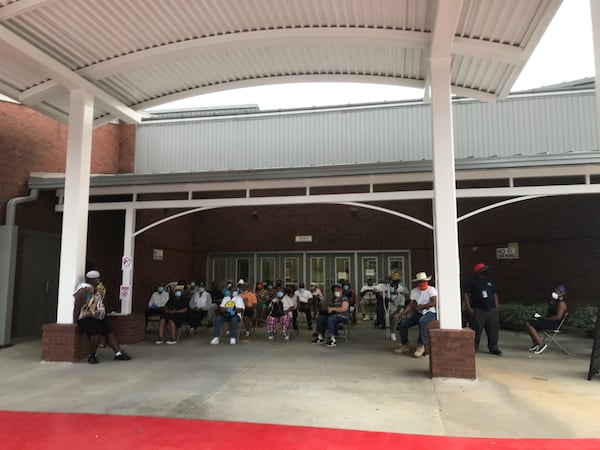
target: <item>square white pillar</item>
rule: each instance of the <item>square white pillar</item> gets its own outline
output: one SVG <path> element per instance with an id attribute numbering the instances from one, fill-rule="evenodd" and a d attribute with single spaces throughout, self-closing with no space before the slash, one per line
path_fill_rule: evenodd
<path id="1" fill-rule="evenodd" d="M 461 310 L 460 279 L 455 173 L 450 67 L 451 57 L 430 58 L 431 99 L 432 121 L 434 198 L 433 202 L 434 222 L 434 239 L 436 274 L 436 284 L 438 291 L 438 315 L 441 329 L 462 329 Z"/>
<path id="2" fill-rule="evenodd" d="M 135 250 L 135 236 L 134 236 L 136 224 L 136 210 L 132 208 L 125 209 L 125 220 L 124 241 L 123 256 L 128 256 L 133 259 Z M 122 270 L 122 286 L 129 286 L 128 297 L 120 299 L 121 303 L 121 314 L 131 314 L 132 310 L 133 280 L 133 272 L 135 263 L 135 259 L 128 270 Z"/>
<path id="3" fill-rule="evenodd" d="M 82 90 L 71 90 L 70 95 L 70 100 L 66 166 L 60 266 L 57 318 L 57 323 L 73 323 L 73 290 L 79 282 L 84 281 L 86 257 L 89 194 L 94 104 L 93 97 Z"/>

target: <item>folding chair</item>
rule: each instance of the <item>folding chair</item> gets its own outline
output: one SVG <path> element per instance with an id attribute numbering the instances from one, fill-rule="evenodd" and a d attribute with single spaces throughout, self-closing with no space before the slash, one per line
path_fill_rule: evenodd
<path id="1" fill-rule="evenodd" d="M 177 333 L 176 340 L 179 341 L 185 337 L 189 337 L 190 335 L 190 331 L 189 326 L 187 322 L 185 322 L 177 329 Z"/>
<path id="2" fill-rule="evenodd" d="M 553 343 L 563 351 L 567 356 L 569 353 L 565 347 L 558 342 L 556 338 L 560 333 L 564 324 L 566 323 L 569 316 L 569 312 L 567 310 L 564 314 L 562 319 L 554 330 L 543 330 L 544 335 L 543 340 L 544 344 L 547 344 L 549 348 Z"/>

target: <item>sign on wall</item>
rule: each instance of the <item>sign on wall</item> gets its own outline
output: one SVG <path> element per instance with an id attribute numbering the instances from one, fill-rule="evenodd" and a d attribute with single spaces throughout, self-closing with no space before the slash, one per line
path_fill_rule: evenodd
<path id="1" fill-rule="evenodd" d="M 309 243 L 313 241 L 313 239 L 312 235 L 296 235 L 295 238 L 295 242 L 298 243 Z"/>
<path id="2" fill-rule="evenodd" d="M 123 256 L 122 259 L 122 271 L 129 271 L 132 269 L 132 265 L 133 259 L 131 256 Z"/>
<path id="3" fill-rule="evenodd" d="M 163 249 L 153 249 L 153 260 L 163 260 Z"/>
<path id="4" fill-rule="evenodd" d="M 120 287 L 119 294 L 119 298 L 122 302 L 123 301 L 129 300 L 130 296 L 131 289 L 129 285 L 122 285 Z"/>
<path id="5" fill-rule="evenodd" d="M 515 259 L 519 259 L 519 245 L 517 241 L 512 243 L 507 243 L 507 247 L 497 248 L 496 251 L 496 257 L 498 260 Z"/>

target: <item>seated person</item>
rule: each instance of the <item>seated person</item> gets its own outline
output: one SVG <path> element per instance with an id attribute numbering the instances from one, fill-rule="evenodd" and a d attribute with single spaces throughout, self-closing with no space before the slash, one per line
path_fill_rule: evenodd
<path id="1" fill-rule="evenodd" d="M 319 313 L 320 306 L 324 298 L 323 294 L 321 290 L 317 285 L 313 283 L 310 287 L 310 292 L 312 296 L 313 301 L 312 306 L 313 312 L 313 316 L 315 319 L 318 315 L 318 311 Z"/>
<path id="2" fill-rule="evenodd" d="M 161 345 L 164 341 L 165 326 L 169 329 L 169 339 L 165 341 L 168 344 L 176 344 L 176 329 L 180 327 L 186 319 L 188 310 L 188 300 L 183 296 L 184 286 L 182 285 L 177 285 L 174 289 L 171 297 L 165 306 L 163 312 L 160 317 L 159 326 L 159 334 L 158 339 L 154 342 Z"/>
<path id="3" fill-rule="evenodd" d="M 308 330 L 312 330 L 312 314 L 311 305 L 313 301 L 313 296 L 311 292 L 305 289 L 305 285 L 302 281 L 299 285 L 299 289 L 294 292 L 294 296 L 293 300 L 296 307 L 293 312 L 293 329 L 296 330 L 298 329 L 297 320 L 299 314 L 304 313 L 306 317 L 307 327 Z"/>
<path id="4" fill-rule="evenodd" d="M 353 288 L 350 285 L 349 280 L 340 280 L 340 284 L 342 285 L 343 291 L 342 295 L 347 298 L 350 306 L 350 315 L 352 321 L 355 325 L 357 321 L 356 316 L 355 306 L 358 300 L 357 295 Z"/>
<path id="5" fill-rule="evenodd" d="M 398 325 L 400 322 L 400 317 L 404 311 L 405 301 L 405 287 L 395 281 L 390 286 L 389 316 L 390 320 L 390 330 L 391 332 L 390 337 L 392 341 L 396 341 L 397 337 L 396 333 Z"/>
<path id="6" fill-rule="evenodd" d="M 375 293 L 375 287 L 373 284 L 373 280 L 369 278 L 366 284 L 361 288 L 360 293 L 361 301 L 360 299 L 359 303 L 363 317 L 363 321 L 367 321 L 370 320 L 370 310 L 372 310 L 373 306 L 376 305 L 377 299 Z M 372 318 L 375 319 L 375 317 Z"/>
<path id="7" fill-rule="evenodd" d="M 206 291 L 205 283 L 202 281 L 198 283 L 196 290 L 189 301 L 189 308 L 187 317 L 187 321 L 190 329 L 190 333 L 193 334 L 196 328 L 200 326 L 203 321 L 206 317 L 210 323 L 213 319 L 214 311 L 216 310 L 217 306 L 213 304 L 210 292 Z"/>
<path id="8" fill-rule="evenodd" d="M 333 288 L 333 297 L 328 305 L 323 305 L 323 309 L 321 310 L 317 319 L 317 335 L 313 341 L 316 344 L 322 344 L 324 340 L 325 328 L 327 327 L 329 334 L 326 346 L 332 347 L 336 347 L 336 336 L 338 325 L 349 322 L 350 318 L 350 305 L 348 299 L 343 294 L 343 286 L 337 283 Z"/>
<path id="9" fill-rule="evenodd" d="M 223 323 L 228 322 L 230 323 L 230 344 L 234 346 L 237 342 L 237 334 L 239 323 L 245 308 L 243 299 L 239 295 L 237 288 L 234 288 L 233 292 L 231 292 L 231 296 L 227 295 L 223 297 L 218 310 L 220 314 L 216 318 L 213 337 L 209 344 L 213 345 L 220 344 L 220 339 L 221 327 Z"/>
<path id="10" fill-rule="evenodd" d="M 566 295 L 566 291 L 565 287 L 561 285 L 554 289 L 551 294 L 552 298 L 549 304 L 546 316 L 542 317 L 538 314 L 533 318 L 525 322 L 526 328 L 532 340 L 532 346 L 528 349 L 536 354 L 542 354 L 547 348 L 547 346 L 540 337 L 538 332 L 541 330 L 554 330 L 560 323 L 564 315 L 567 311 L 567 307 L 565 299 Z"/>
<path id="11" fill-rule="evenodd" d="M 275 296 L 271 301 L 269 306 L 270 310 L 269 316 L 267 318 L 267 328 L 269 341 L 275 339 L 277 322 L 281 324 L 282 332 L 285 340 L 289 340 L 288 330 L 292 320 L 292 312 L 295 306 L 292 297 L 292 290 L 289 288 L 284 289 L 281 285 L 276 291 Z"/>
<path id="12" fill-rule="evenodd" d="M 418 340 L 418 345 L 413 357 L 422 357 L 425 353 L 425 347 L 427 339 L 427 323 L 437 319 L 436 305 L 437 303 L 437 290 L 428 283 L 431 278 L 424 272 L 419 272 L 413 281 L 418 283 L 417 287 L 411 290 L 409 302 L 400 316 L 401 321 L 400 326 L 400 330 L 401 346 L 393 351 L 398 354 L 410 352 L 410 348 L 408 344 L 408 329 L 413 326 L 418 325 L 419 329 Z"/>
<path id="13" fill-rule="evenodd" d="M 149 316 L 158 315 L 162 313 L 165 306 L 169 299 L 169 293 L 165 291 L 165 287 L 163 285 L 159 285 L 152 295 L 148 303 L 148 307 L 145 312 L 146 320 L 146 328 L 147 326 Z"/>
<path id="14" fill-rule="evenodd" d="M 239 297 L 242 297 L 245 306 L 243 315 L 243 319 L 245 330 L 245 337 L 250 337 L 250 331 L 254 323 L 255 312 L 258 302 L 257 297 L 254 292 L 253 293 L 248 284 L 243 283 L 238 286 L 241 292 Z"/>
<path id="15" fill-rule="evenodd" d="M 114 359 L 123 361 L 130 360 L 130 356 L 121 349 L 116 337 L 111 331 L 105 319 L 104 295 L 107 290 L 101 285 L 100 278 L 100 273 L 95 270 L 91 270 L 86 275 L 86 282 L 78 285 L 75 290 L 74 294 L 74 301 L 73 320 L 86 335 L 90 337 L 89 348 L 88 363 L 93 364 L 98 364 L 97 351 L 101 338 L 104 337 L 109 346 L 114 350 L 115 354 Z M 101 289 L 97 289 L 100 285 Z"/>

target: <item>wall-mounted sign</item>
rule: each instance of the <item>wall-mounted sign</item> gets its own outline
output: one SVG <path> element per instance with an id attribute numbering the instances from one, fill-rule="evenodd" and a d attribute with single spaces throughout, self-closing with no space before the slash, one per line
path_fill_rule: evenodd
<path id="1" fill-rule="evenodd" d="M 153 260 L 163 260 L 163 249 L 153 249 Z"/>
<path id="2" fill-rule="evenodd" d="M 130 271 L 132 268 L 133 258 L 130 256 L 123 256 L 122 259 L 122 271 Z"/>
<path id="3" fill-rule="evenodd" d="M 496 257 L 498 260 L 509 259 L 519 259 L 519 245 L 517 241 L 512 243 L 508 243 L 506 247 L 496 249 Z"/>
<path id="4" fill-rule="evenodd" d="M 130 286 L 126 285 L 121 285 L 120 288 L 120 292 L 119 297 L 121 301 L 128 300 L 129 300 L 131 290 Z"/>
<path id="5" fill-rule="evenodd" d="M 375 270 L 373 269 L 366 269 L 365 272 L 365 276 L 370 277 L 376 276 L 375 275 Z"/>
<path id="6" fill-rule="evenodd" d="M 311 235 L 296 235 L 295 238 L 295 242 L 298 243 L 309 243 L 313 241 L 313 236 Z"/>

